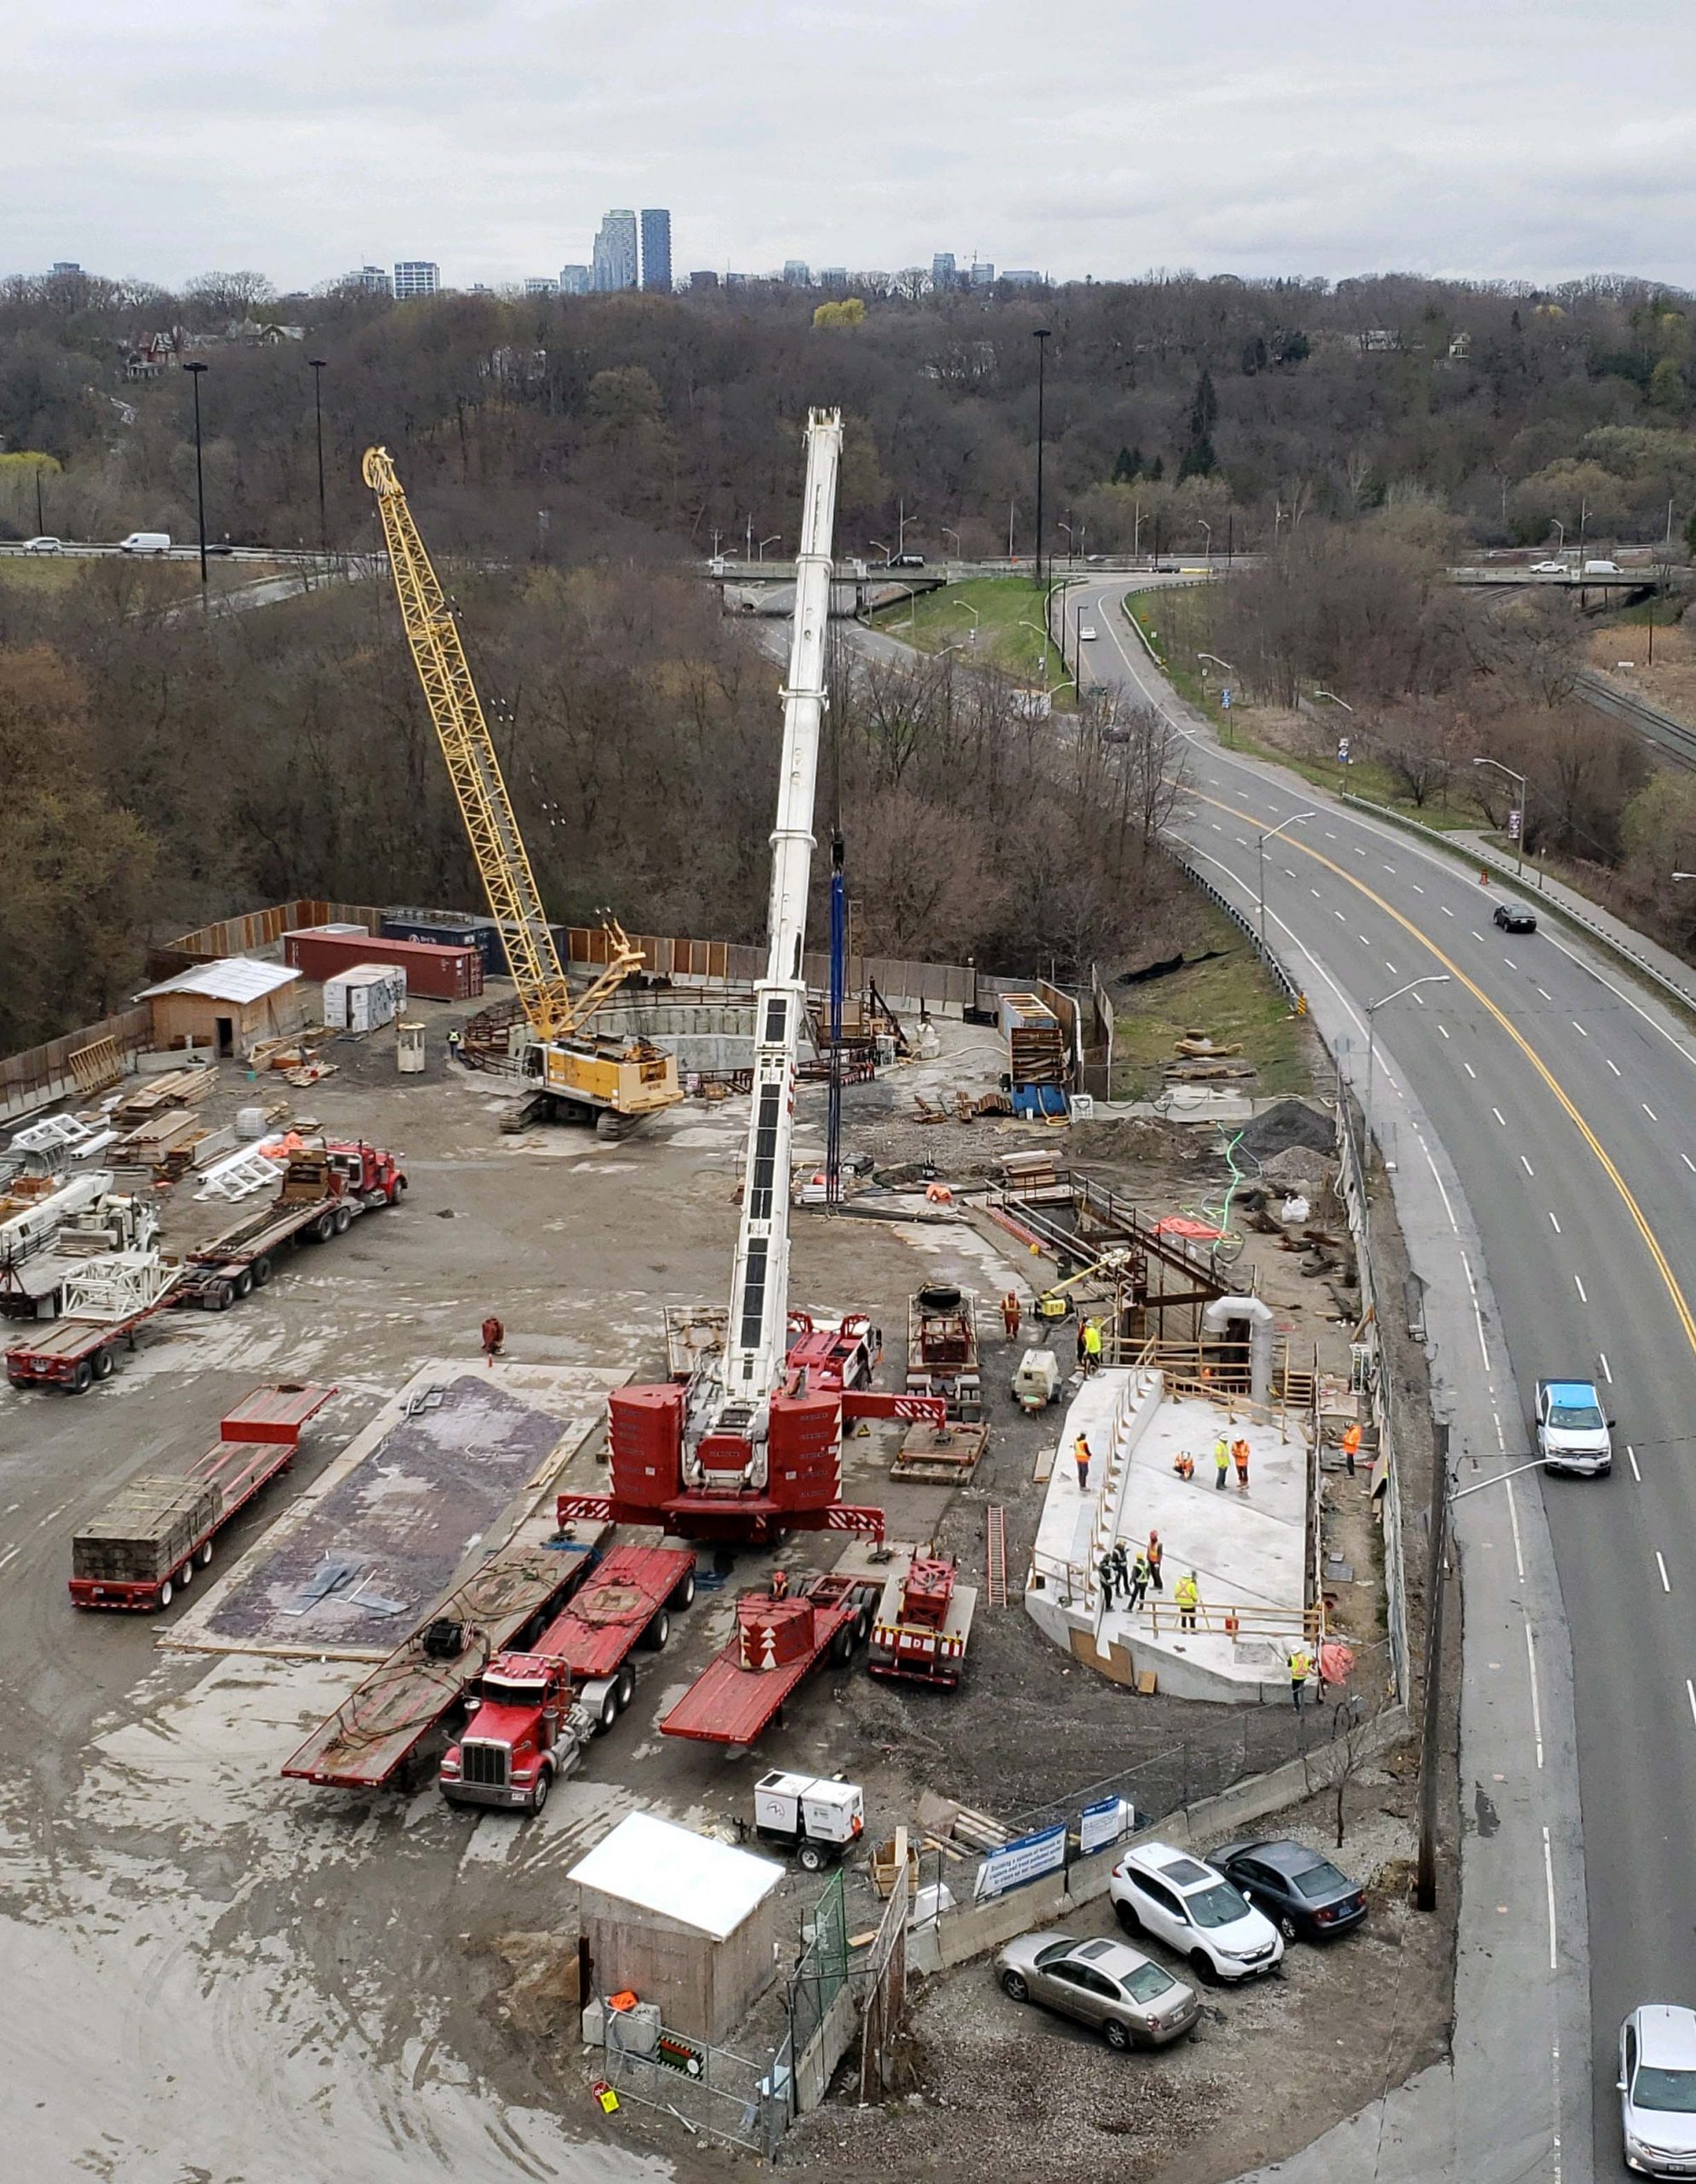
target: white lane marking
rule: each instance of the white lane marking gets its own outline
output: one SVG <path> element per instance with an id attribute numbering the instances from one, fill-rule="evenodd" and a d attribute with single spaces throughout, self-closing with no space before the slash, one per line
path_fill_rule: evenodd
<path id="1" fill-rule="evenodd" d="M 1458 1226 L 1452 1205 L 1430 1150 L 1421 1136 L 1420 1140 L 1421 1147 L 1441 1197 L 1453 1232 L 1458 1234 Z"/>
<path id="2" fill-rule="evenodd" d="M 1519 1157 L 1522 1165 L 1525 1168 L 1528 1176 L 1535 1176 L 1535 1171 L 1528 1159 L 1522 1153 Z"/>
<path id="3" fill-rule="evenodd" d="M 1439 1023 L 1438 1029 L 1440 1035 L 1446 1040 L 1449 1039 L 1450 1035 L 1443 1025 Z"/>
<path id="4" fill-rule="evenodd" d="M 1557 1928 L 1551 1843 L 1548 1827 L 1545 1826 L 1542 1830 L 1549 1939 L 1549 1968 L 1552 1973 L 1558 1970 Z"/>
<path id="5" fill-rule="evenodd" d="M 1586 1037 L 1589 1036 L 1585 1028 L 1576 1019 L 1572 1019 L 1572 1026 L 1582 1036 Z"/>
<path id="6" fill-rule="evenodd" d="M 1499 1109 L 1492 1105 L 1491 1111 L 1498 1124 L 1506 1128 L 1506 1119 Z"/>
<path id="7" fill-rule="evenodd" d="M 1609 1362 L 1605 1352 L 1599 1352 L 1599 1362 L 1606 1381 L 1612 1385 L 1612 1377 Z"/>
<path id="8" fill-rule="evenodd" d="M 1339 838 L 1333 830 L 1324 829 L 1326 839 L 1335 840 Z"/>
<path id="9" fill-rule="evenodd" d="M 1679 1039 L 1627 992 L 1618 987 L 1551 933 L 1546 932 L 1544 937 L 1548 943 L 1566 956 L 1636 1014 L 1688 1061 L 1696 1063 L 1696 1052 Z"/>
<path id="10" fill-rule="evenodd" d="M 1552 1002 L 1553 996 L 1539 985 L 1534 988 L 1545 1001 Z"/>
<path id="11" fill-rule="evenodd" d="M 1386 862 L 1383 865 L 1383 869 L 1392 874 L 1396 873 L 1397 868 Z"/>
<path id="12" fill-rule="evenodd" d="M 1606 1065 L 1617 1077 L 1622 1077 L 1623 1073 L 1611 1058 L 1605 1058 Z"/>
<path id="13" fill-rule="evenodd" d="M 1294 880 L 1298 875 L 1292 868 L 1281 868 L 1287 876 Z"/>
<path id="14" fill-rule="evenodd" d="M 1534 1633 L 1529 1622 L 1525 1626 L 1531 1709 L 1536 1753 L 1536 1765 L 1540 1771 L 1543 1766 L 1543 1747 L 1537 1680 Z"/>
<path id="15" fill-rule="evenodd" d="M 1563 1233 L 1558 1219 L 1551 1209 L 1548 1213 L 1548 1217 L 1557 1235 Z"/>
<path id="16" fill-rule="evenodd" d="M 1386 971 L 1391 975 L 1399 975 L 1396 966 L 1388 959 L 1385 959 Z"/>
<path id="17" fill-rule="evenodd" d="M 1249 845 L 1246 838 L 1240 837 L 1234 838 L 1239 845 L 1246 847 Z"/>
<path id="18" fill-rule="evenodd" d="M 1440 904 L 1439 908 L 1443 914 L 1453 917 L 1455 914 L 1446 904 Z"/>
<path id="19" fill-rule="evenodd" d="M 1474 939 L 1483 943 L 1485 937 L 1475 930 L 1472 928 L 1472 936 Z"/>
<path id="20" fill-rule="evenodd" d="M 38 1529 L 43 1529 L 63 1513 L 69 1503 L 60 1505 L 50 1510 L 38 1522 Z"/>
<path id="21" fill-rule="evenodd" d="M 1588 1296 L 1581 1278 L 1575 1272 L 1574 1280 L 1581 1302 L 1588 1305 Z"/>
<path id="22" fill-rule="evenodd" d="M 1423 1008 L 1426 1005 L 1423 996 L 1416 992 L 1412 996 L 1416 1004 Z"/>
<path id="23" fill-rule="evenodd" d="M 1414 886 L 1414 891 L 1423 895 L 1426 892 L 1424 888 L 1417 883 L 1409 883 Z"/>
<path id="24" fill-rule="evenodd" d="M 1658 1117 L 1652 1108 L 1645 1102 L 1641 1102 L 1643 1111 L 1652 1121 L 1658 1124 Z"/>
<path id="25" fill-rule="evenodd" d="M 1687 1154 L 1681 1153 L 1681 1158 L 1687 1168 L 1696 1173 L 1696 1162 L 1693 1162 Z"/>
<path id="26" fill-rule="evenodd" d="M 1210 822 L 1213 831 L 1223 833 L 1223 826 L 1217 822 Z"/>
<path id="27" fill-rule="evenodd" d="M 1477 1073 L 1470 1063 L 1463 1060 L 1463 1066 L 1470 1077 L 1476 1079 Z"/>
<path id="28" fill-rule="evenodd" d="M 9 1548 L 3 1555 L 0 1555 L 0 1571 L 3 1569 L 11 1560 L 21 1552 L 20 1544 L 15 1544 Z"/>
<path id="29" fill-rule="evenodd" d="M 1687 1692 L 1693 1718 L 1696 1718 L 1696 1686 L 1693 1686 L 1691 1680 L 1687 1678 Z"/>
<path id="30" fill-rule="evenodd" d="M 1641 1484 L 1641 1475 L 1632 1444 L 1626 1444 L 1626 1452 L 1635 1481 Z"/>
<path id="31" fill-rule="evenodd" d="M 1461 1254 L 1462 1263 L 1471 1294 L 1482 1359 L 1487 1373 L 1490 1362 L 1487 1343 L 1476 1284 L 1467 1256 L 1463 1251 Z"/>
<path id="32" fill-rule="evenodd" d="M 1513 961 L 1504 956 L 1503 961 L 1508 968 L 1517 972 L 1518 967 Z"/>
<path id="33" fill-rule="evenodd" d="M 1367 854 L 1366 850 L 1362 847 L 1356 845 L 1355 853 L 1364 858 Z"/>
<path id="34" fill-rule="evenodd" d="M 1310 892 L 1315 899 L 1320 899 L 1320 891 L 1316 887 L 1310 887 Z"/>
<path id="35" fill-rule="evenodd" d="M 1506 1485 L 1518 1577 L 1522 1582 L 1525 1576 L 1513 1483 L 1510 1476 L 1506 1482 Z M 1498 1439 L 1501 1443 L 1505 1454 L 1505 1438 L 1501 1433 L 1498 1419 Z"/>
<path id="36" fill-rule="evenodd" d="M 1339 909 L 1335 909 L 1333 915 L 1340 921 L 1345 921 L 1345 912 Z"/>
<path id="37" fill-rule="evenodd" d="M 1670 1579 L 1663 1555 L 1658 1548 L 1655 1552 L 1655 1559 L 1664 1592 L 1670 1594 L 1671 1590 Z"/>
<path id="38" fill-rule="evenodd" d="M 1369 946 L 1371 944 L 1369 937 L 1364 933 L 1356 935 L 1362 944 Z"/>

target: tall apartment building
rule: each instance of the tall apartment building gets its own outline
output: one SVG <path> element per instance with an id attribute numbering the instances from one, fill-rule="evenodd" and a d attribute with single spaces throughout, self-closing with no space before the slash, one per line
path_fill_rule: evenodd
<path id="1" fill-rule="evenodd" d="M 1036 270 L 1025 269 L 1016 270 L 1009 269 L 1002 272 L 1000 277 L 1008 285 L 1028 288 L 1042 285 L 1043 276 Z"/>
<path id="2" fill-rule="evenodd" d="M 548 296 L 560 293 L 560 282 L 555 276 L 529 276 L 523 282 L 525 294 L 528 297 Z"/>
<path id="3" fill-rule="evenodd" d="M 636 213 L 630 209 L 613 209 L 605 214 L 593 247 L 593 288 L 599 293 L 635 288 L 638 284 L 638 235 Z"/>
<path id="4" fill-rule="evenodd" d="M 791 258 L 784 263 L 781 277 L 785 284 L 804 288 L 811 286 L 811 275 L 808 262 Z"/>
<path id="5" fill-rule="evenodd" d="M 978 288 L 994 287 L 996 276 L 994 262 L 984 261 L 975 261 L 970 270 L 970 281 L 972 288 Z"/>
<path id="6" fill-rule="evenodd" d="M 820 285 L 828 288 L 845 288 L 848 283 L 848 275 L 846 267 L 833 267 L 828 266 L 821 269 L 819 276 Z"/>
<path id="7" fill-rule="evenodd" d="M 394 266 L 393 293 L 398 299 L 434 295 L 439 292 L 439 268 L 434 261 L 397 261 Z"/>
<path id="8" fill-rule="evenodd" d="M 578 264 L 562 265 L 559 275 L 558 286 L 560 293 L 576 295 L 590 293 L 592 286 L 592 274 L 589 265 Z"/>
<path id="9" fill-rule="evenodd" d="M 690 289 L 697 291 L 716 289 L 719 284 L 719 277 L 717 270 L 691 270 L 688 276 Z"/>
<path id="10" fill-rule="evenodd" d="M 938 291 L 949 290 L 958 285 L 957 263 L 955 254 L 950 252 L 938 252 L 933 255 L 932 271 L 932 288 Z"/>
<path id="11" fill-rule="evenodd" d="M 388 296 L 393 293 L 392 277 L 385 267 L 366 264 L 347 276 L 348 282 L 372 293 Z"/>
<path id="12" fill-rule="evenodd" d="M 646 208 L 642 211 L 640 227 L 641 258 L 641 286 L 644 290 L 671 293 L 673 285 L 671 256 L 671 215 L 668 209 Z"/>

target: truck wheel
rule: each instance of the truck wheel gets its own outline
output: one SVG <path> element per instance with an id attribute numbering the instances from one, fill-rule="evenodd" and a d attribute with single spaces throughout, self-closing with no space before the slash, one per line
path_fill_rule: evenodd
<path id="1" fill-rule="evenodd" d="M 333 1216 L 334 1232 L 339 1234 L 346 1233 L 351 1224 L 352 1217 L 351 1209 L 344 1205 L 335 1207 Z"/>
<path id="2" fill-rule="evenodd" d="M 168 1607 L 171 1603 L 174 1594 L 173 1581 L 167 1577 L 159 1587 L 158 1603 L 160 1607 Z"/>
<path id="3" fill-rule="evenodd" d="M 548 1800 L 552 1781 L 552 1770 L 545 1768 L 539 1772 L 533 1796 L 533 1800 L 531 1809 L 533 1813 L 539 1814 L 543 1809 Z"/>
<path id="4" fill-rule="evenodd" d="M 334 1232 L 334 1220 L 332 1212 L 326 1209 L 310 1226 L 305 1234 L 313 1240 L 321 1243 L 327 1241 Z"/>
<path id="5" fill-rule="evenodd" d="M 85 1357 L 78 1360 L 73 1368 L 69 1384 L 71 1391 L 79 1393 L 86 1391 L 90 1385 L 94 1375 L 94 1368 L 90 1360 Z"/>
<path id="6" fill-rule="evenodd" d="M 816 1873 L 823 1869 L 826 1861 L 825 1854 L 818 1845 L 810 1841 L 802 1843 L 799 1853 L 799 1862 L 803 1869 L 810 1873 Z"/>
<path id="7" fill-rule="evenodd" d="M 206 1292 L 206 1309 L 217 1312 L 227 1311 L 235 1302 L 235 1290 L 229 1281 L 219 1281 L 212 1285 Z"/>
<path id="8" fill-rule="evenodd" d="M 235 1296 L 239 1300 L 251 1294 L 253 1286 L 253 1277 L 250 1268 L 243 1267 L 235 1276 L 234 1285 Z"/>
<path id="9" fill-rule="evenodd" d="M 272 1271 L 272 1263 L 268 1255 L 259 1255 L 252 1263 L 250 1269 L 253 1287 L 256 1289 L 262 1288 L 269 1282 Z"/>
<path id="10" fill-rule="evenodd" d="M 194 1557 L 192 1554 L 177 1573 L 177 1582 L 185 1590 L 192 1584 L 195 1567 Z"/>
<path id="11" fill-rule="evenodd" d="M 863 1645 L 868 1641 L 873 1625 L 873 1610 L 868 1606 L 861 1609 L 853 1626 L 855 1644 Z"/>
<path id="12" fill-rule="evenodd" d="M 114 1369 L 115 1360 L 112 1350 L 107 1347 L 96 1352 L 92 1361 L 94 1375 L 96 1379 L 104 1380 L 110 1377 Z"/>
<path id="13" fill-rule="evenodd" d="M 209 1539 L 203 1544 L 200 1553 L 200 1564 L 203 1568 L 210 1566 L 213 1557 L 213 1542 Z"/>
<path id="14" fill-rule="evenodd" d="M 404 1196 L 408 1188 L 407 1178 L 404 1176 L 398 1176 L 391 1185 L 388 1194 L 388 1203 L 392 1205 L 398 1203 Z"/>
<path id="15" fill-rule="evenodd" d="M 670 1604 L 674 1608 L 679 1611 L 685 1611 L 692 1605 L 696 1591 L 695 1572 L 692 1569 L 674 1589 Z"/>
<path id="16" fill-rule="evenodd" d="M 855 1642 L 855 1626 L 848 1625 L 840 1629 L 831 1641 L 830 1656 L 833 1663 L 844 1667 L 851 1660 Z"/>
<path id="17" fill-rule="evenodd" d="M 596 1733 L 604 1734 L 609 1731 L 618 1717 L 619 1711 L 617 1687 L 607 1689 L 602 1699 L 596 1716 Z"/>
<path id="18" fill-rule="evenodd" d="M 662 1607 L 647 1627 L 642 1635 L 642 1643 L 649 1650 L 657 1652 L 664 1649 L 670 1636 L 670 1618 L 667 1610 Z"/>
<path id="19" fill-rule="evenodd" d="M 619 1671 L 615 1688 L 615 1695 L 618 1711 L 621 1712 L 629 1706 L 635 1694 L 636 1684 L 636 1672 L 627 1663 Z"/>

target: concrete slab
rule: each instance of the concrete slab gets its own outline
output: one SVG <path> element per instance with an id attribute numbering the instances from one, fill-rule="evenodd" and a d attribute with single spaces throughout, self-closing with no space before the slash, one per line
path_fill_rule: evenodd
<path id="1" fill-rule="evenodd" d="M 613 1371 L 530 1362 L 471 1367 L 463 1362 L 424 1365 L 320 1477 L 270 1535 L 167 1635 L 171 1647 L 381 1658 L 451 1582 L 468 1552 L 497 1545 L 583 1439 L 600 1428 L 606 1391 L 623 1376 Z"/>
<path id="2" fill-rule="evenodd" d="M 1084 1382 L 1067 1410 L 1048 1486 L 1025 1596 L 1026 1610 L 1055 1643 L 1116 1681 L 1130 1683 L 1151 1669 L 1168 1694 L 1240 1704 L 1288 1697 L 1287 1658 L 1306 1605 L 1310 1452 L 1302 1428 L 1199 1398 L 1167 1399 L 1160 1376 L 1111 1368 Z M 1165 1546 L 1163 1595 L 1152 1594 L 1133 1615 L 1124 1604 L 1106 1607 L 1096 1576 L 1102 1554 L 1121 1540 L 1132 1560 L 1154 1530 Z M 1212 1449 L 1219 1434 L 1250 1443 L 1249 1487 L 1240 1489 L 1233 1466 L 1221 1491 Z M 1182 1630 L 1171 1594 L 1179 1577 L 1195 1572 L 1202 1611 L 1196 1630 Z M 1071 1450 L 1081 1431 L 1094 1453 L 1089 1491 L 1080 1493 Z M 1186 1480 L 1173 1467 L 1180 1452 L 1194 1458 L 1194 1478 Z"/>

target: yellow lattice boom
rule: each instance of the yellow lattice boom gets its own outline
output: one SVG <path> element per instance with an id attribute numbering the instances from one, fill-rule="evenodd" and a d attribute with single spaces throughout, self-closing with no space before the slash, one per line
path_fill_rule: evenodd
<path id="1" fill-rule="evenodd" d="M 361 474 L 377 497 L 403 623 L 493 917 L 502 933 L 521 1008 L 536 1037 L 545 1043 L 570 1034 L 586 1012 L 573 1004 L 456 624 L 386 448 L 371 448 L 364 455 Z M 635 965 L 622 962 L 611 985 L 599 979 L 598 1002 Z"/>

